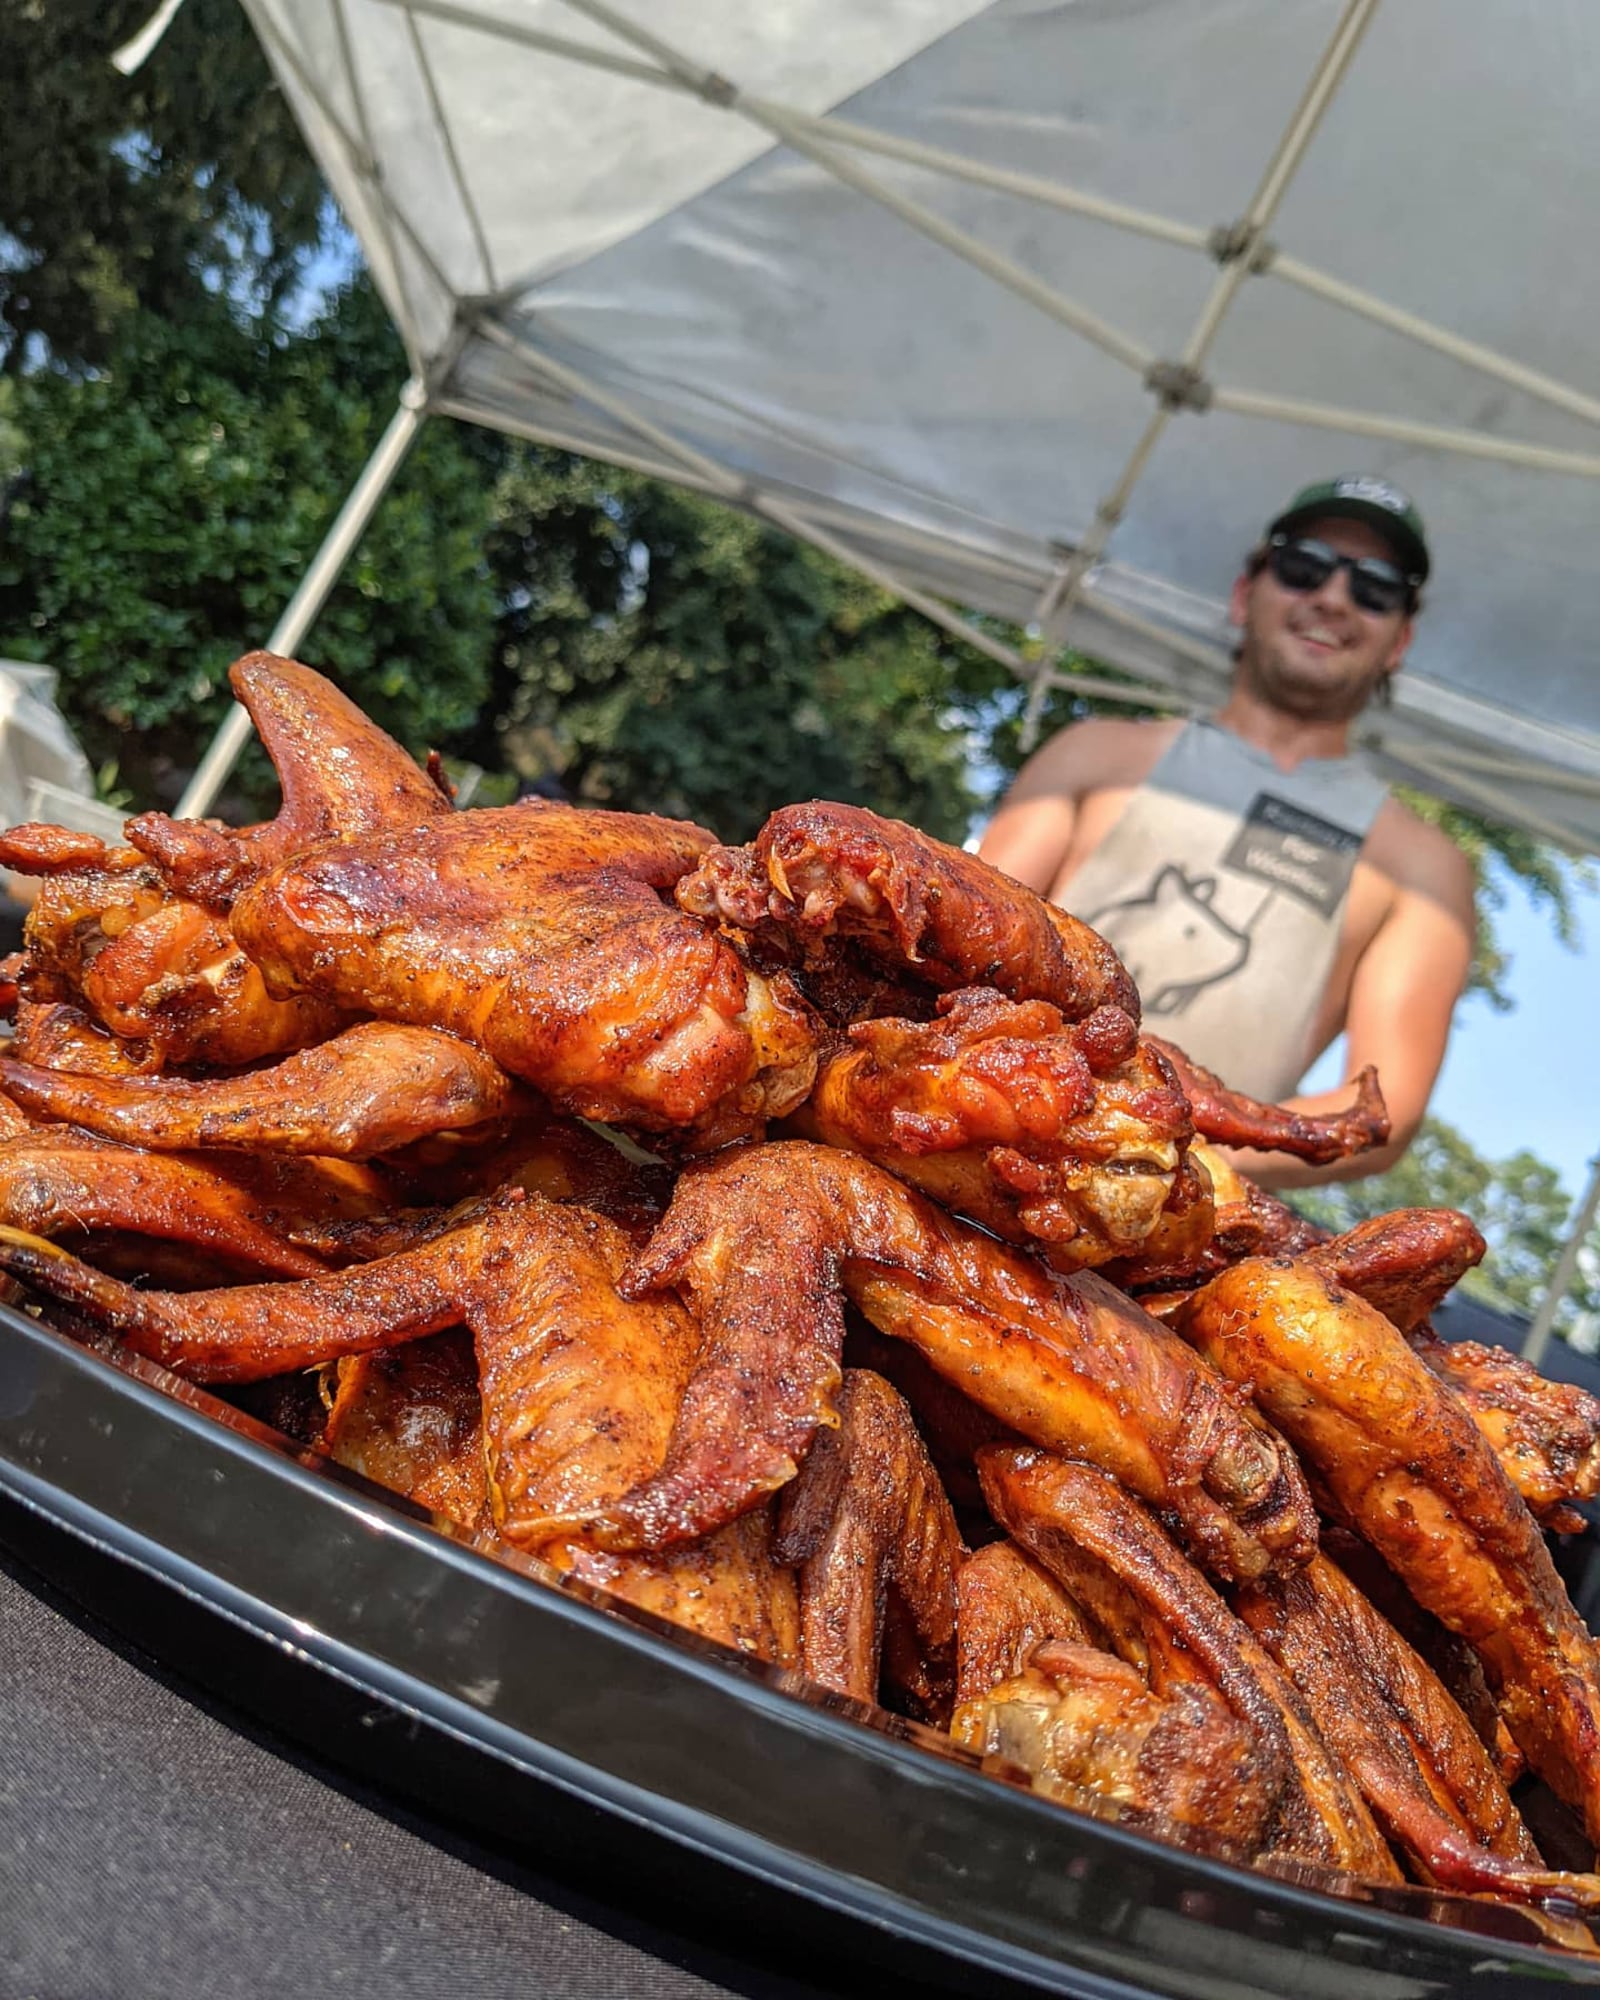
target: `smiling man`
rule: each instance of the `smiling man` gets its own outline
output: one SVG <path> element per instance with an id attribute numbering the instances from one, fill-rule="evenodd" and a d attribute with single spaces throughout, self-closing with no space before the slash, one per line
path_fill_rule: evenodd
<path id="1" fill-rule="evenodd" d="M 1348 1091 L 1292 1096 L 1305 1070 L 1343 1031 L 1349 1075 L 1375 1063 L 1394 1124 L 1385 1150 L 1320 1171 L 1270 1156 L 1240 1156 L 1241 1167 L 1275 1186 L 1382 1171 L 1406 1150 L 1426 1110 L 1471 961 L 1474 934 L 1473 871 L 1456 846 L 1400 803 L 1350 750 L 1351 723 L 1401 669 L 1431 562 L 1415 505 L 1388 481 L 1354 474 L 1305 488 L 1271 524 L 1232 588 L 1231 614 L 1241 633 L 1230 697 L 1214 719 L 1185 721 L 1088 720 L 1059 732 L 1026 764 L 982 839 L 981 856 L 1100 929 L 1120 952 L 1141 988 L 1147 1023 L 1234 1087 L 1318 1112 L 1347 1100 Z"/>

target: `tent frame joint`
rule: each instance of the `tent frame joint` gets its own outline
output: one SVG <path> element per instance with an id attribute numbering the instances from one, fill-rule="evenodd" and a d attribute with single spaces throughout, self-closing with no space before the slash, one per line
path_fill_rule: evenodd
<path id="1" fill-rule="evenodd" d="M 1184 361 L 1156 360 L 1144 371 L 1143 383 L 1156 397 L 1162 409 L 1171 414 L 1187 410 L 1202 414 L 1212 406 L 1214 386 L 1198 367 Z M 1120 507 L 1115 511 L 1118 518 L 1122 511 Z"/>
<path id="2" fill-rule="evenodd" d="M 1266 236 L 1264 224 L 1241 216 L 1230 224 L 1219 224 L 1211 230 L 1207 243 L 1208 252 L 1221 267 L 1242 263 L 1249 275 L 1261 275 L 1271 268 L 1278 255 L 1277 246 Z"/>

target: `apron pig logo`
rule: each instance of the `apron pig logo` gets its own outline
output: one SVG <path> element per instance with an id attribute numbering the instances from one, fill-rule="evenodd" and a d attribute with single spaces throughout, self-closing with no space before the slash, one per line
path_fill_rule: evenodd
<path id="1" fill-rule="evenodd" d="M 1139 988 L 1147 1015 L 1166 1016 L 1181 1013 L 1199 990 L 1225 980 L 1244 965 L 1250 952 L 1250 936 L 1232 926 L 1211 907 L 1216 885 L 1214 876 L 1188 878 L 1178 866 L 1161 867 L 1145 894 L 1107 906 L 1086 919 L 1113 946 Z"/>

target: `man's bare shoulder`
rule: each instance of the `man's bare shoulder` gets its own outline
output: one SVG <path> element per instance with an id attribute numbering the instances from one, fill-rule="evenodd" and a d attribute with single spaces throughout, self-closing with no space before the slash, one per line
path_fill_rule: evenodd
<path id="1" fill-rule="evenodd" d="M 1058 731 L 1032 756 L 1022 775 L 1028 795 L 1057 790 L 1079 798 L 1092 790 L 1141 784 L 1183 727 L 1182 720 L 1091 717 Z"/>
<path id="2" fill-rule="evenodd" d="M 1372 828 L 1367 857 L 1402 890 L 1427 897 L 1470 919 L 1474 908 L 1475 874 L 1467 855 L 1447 835 L 1393 796 L 1385 801 Z"/>

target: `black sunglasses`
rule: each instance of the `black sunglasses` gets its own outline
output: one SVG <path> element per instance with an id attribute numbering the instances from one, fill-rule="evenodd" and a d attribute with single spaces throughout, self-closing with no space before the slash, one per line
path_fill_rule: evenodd
<path id="1" fill-rule="evenodd" d="M 1292 539 L 1282 534 L 1271 537 L 1263 559 L 1277 582 L 1290 591 L 1307 594 L 1320 588 L 1340 569 L 1346 570 L 1351 601 L 1363 612 L 1380 616 L 1413 610 L 1415 602 L 1414 583 L 1396 566 L 1380 559 L 1345 555 L 1316 539 Z"/>

